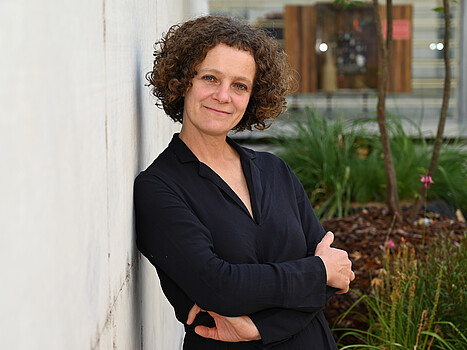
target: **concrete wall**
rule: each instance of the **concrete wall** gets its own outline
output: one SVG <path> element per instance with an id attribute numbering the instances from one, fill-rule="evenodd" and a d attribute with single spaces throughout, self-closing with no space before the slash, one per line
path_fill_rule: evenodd
<path id="1" fill-rule="evenodd" d="M 186 14 L 187 0 L 99 0 L 1 0 L 0 5 L 0 153 L 0 264 L 2 273 L 0 292 L 0 349 L 179 349 L 182 331 L 163 295 L 153 268 L 135 250 L 132 193 L 133 179 L 167 144 L 178 127 L 157 110 L 145 84 L 144 75 L 152 66 L 152 44 L 171 24 L 181 21 Z"/>

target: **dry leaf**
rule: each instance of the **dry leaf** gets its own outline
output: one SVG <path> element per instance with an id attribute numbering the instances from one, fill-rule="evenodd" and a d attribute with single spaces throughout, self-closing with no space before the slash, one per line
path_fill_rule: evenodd
<path id="1" fill-rule="evenodd" d="M 355 251 L 351 253 L 350 256 L 354 261 L 357 261 L 361 259 L 362 257 L 362 256 L 361 252 L 357 251 Z"/>

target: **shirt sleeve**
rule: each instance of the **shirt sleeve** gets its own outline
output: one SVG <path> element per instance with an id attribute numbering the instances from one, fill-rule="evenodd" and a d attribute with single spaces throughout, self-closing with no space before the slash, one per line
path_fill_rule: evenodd
<path id="1" fill-rule="evenodd" d="M 272 308 L 260 311 L 249 316 L 257 328 L 261 336 L 262 343 L 267 346 L 266 349 L 273 347 L 287 340 L 299 332 L 307 326 L 321 308 L 318 308 L 314 311 L 305 312 L 291 309 L 277 308 Z"/>
<path id="2" fill-rule="evenodd" d="M 313 210 L 309 199 L 301 183 L 294 173 L 289 168 L 294 185 L 297 200 L 297 204 L 299 212 L 304 233 L 306 238 L 307 244 L 307 255 L 312 257 L 315 253 L 316 247 L 317 245 L 325 235 L 325 231 Z"/>
<path id="3" fill-rule="evenodd" d="M 306 312 L 290 309 L 276 308 L 260 311 L 249 316 L 261 334 L 263 344 L 273 346 L 288 339 L 308 325 L 322 307 Z M 307 243 L 307 256 L 314 256 L 317 245 L 325 235 L 325 231 L 314 212 L 302 185 L 294 173 L 289 169 L 293 182 L 297 200 L 297 204 L 301 220 Z M 326 300 L 328 300 L 338 289 L 326 286 Z"/>
<path id="4" fill-rule="evenodd" d="M 312 312 L 326 304 L 326 274 L 324 264 L 320 258 L 312 256 L 287 262 L 258 264 L 231 264 L 221 259 L 215 254 L 210 233 L 179 195 L 158 177 L 146 175 L 135 180 L 135 199 L 137 243 L 139 249 L 151 263 L 162 270 L 199 306 L 226 316 L 236 316 L 252 314 L 261 310 L 278 307 Z"/>

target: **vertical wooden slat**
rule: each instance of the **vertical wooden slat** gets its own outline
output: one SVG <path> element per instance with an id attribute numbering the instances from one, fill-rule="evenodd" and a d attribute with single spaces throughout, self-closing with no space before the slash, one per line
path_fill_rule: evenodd
<path id="1" fill-rule="evenodd" d="M 390 69 L 390 76 L 394 78 L 390 80 L 390 91 L 407 93 L 411 92 L 411 79 L 412 57 L 412 5 L 398 5 L 393 7 L 393 14 L 394 20 L 405 20 L 410 22 L 410 37 L 406 39 L 395 39 L 392 43 L 392 57 L 396 59 L 391 60 Z"/>
<path id="2" fill-rule="evenodd" d="M 302 6 L 301 23 L 302 39 L 301 43 L 302 59 L 301 58 L 302 68 L 301 72 L 302 80 L 302 93 L 308 93 L 317 92 L 318 86 L 317 58 L 315 49 L 316 41 L 316 12 L 314 6 Z"/>
<path id="3" fill-rule="evenodd" d="M 316 38 L 315 34 L 316 14 L 313 6 L 294 6 L 288 5 L 285 7 L 284 28 L 284 45 L 291 67 L 299 73 L 299 93 L 305 93 L 316 92 L 318 88 L 317 57 L 316 58 L 315 47 Z"/>
<path id="4" fill-rule="evenodd" d="M 388 92 L 411 93 L 411 79 L 412 57 L 412 40 L 413 34 L 412 9 L 412 5 L 393 5 L 393 20 L 406 20 L 410 21 L 410 35 L 408 39 L 393 39 L 391 46 L 391 56 L 389 68 L 389 83 Z M 386 6 L 380 6 L 381 21 L 386 21 Z"/>
<path id="5" fill-rule="evenodd" d="M 301 35 L 300 30 L 300 6 L 285 6 L 284 27 L 284 48 L 287 54 L 290 66 L 300 74 L 301 66 L 300 43 L 300 39 Z M 302 88 L 302 84 L 300 79 L 297 92 L 301 92 Z"/>
<path id="6" fill-rule="evenodd" d="M 310 66 L 309 62 L 310 48 L 306 43 L 310 41 L 310 32 L 307 27 L 309 23 L 307 16 L 308 12 L 305 7 L 301 7 L 300 16 L 301 21 L 301 26 L 300 30 L 302 34 L 300 45 L 301 49 L 301 68 L 300 72 L 301 80 L 301 92 L 306 93 L 310 91 L 310 82 L 309 78 L 310 74 Z"/>

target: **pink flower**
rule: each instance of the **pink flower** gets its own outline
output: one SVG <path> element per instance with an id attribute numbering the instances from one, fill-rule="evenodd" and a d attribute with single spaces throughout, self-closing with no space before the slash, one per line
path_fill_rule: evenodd
<path id="1" fill-rule="evenodd" d="M 387 242 L 388 249 L 389 248 L 391 249 L 395 247 L 395 244 L 390 238 Z"/>
<path id="2" fill-rule="evenodd" d="M 423 183 L 424 183 L 425 188 L 429 188 L 432 183 L 434 183 L 431 176 L 428 175 L 428 169 L 426 172 L 426 175 L 420 175 L 421 179 L 420 181 Z"/>

